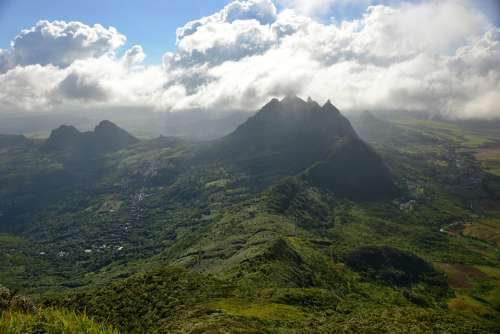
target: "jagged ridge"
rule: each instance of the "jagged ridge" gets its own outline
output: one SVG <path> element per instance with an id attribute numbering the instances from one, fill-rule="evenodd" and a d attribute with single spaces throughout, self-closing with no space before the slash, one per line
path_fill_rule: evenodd
<path id="1" fill-rule="evenodd" d="M 329 100 L 322 106 L 311 99 L 305 101 L 297 97 L 287 97 L 282 100 L 273 99 L 256 114 L 231 134 L 221 140 L 216 147 L 219 159 L 236 165 L 253 175 L 265 177 L 270 176 L 280 177 L 290 175 L 301 175 L 306 180 L 318 186 L 326 187 L 341 196 L 357 199 L 371 199 L 381 196 L 387 196 L 395 193 L 391 175 L 380 156 L 367 144 L 359 139 L 351 124 Z"/>

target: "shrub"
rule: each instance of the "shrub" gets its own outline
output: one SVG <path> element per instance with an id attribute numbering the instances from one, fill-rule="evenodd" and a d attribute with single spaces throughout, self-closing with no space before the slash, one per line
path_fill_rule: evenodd
<path id="1" fill-rule="evenodd" d="M 12 299 L 12 295 L 9 289 L 8 289 L 4 287 L 0 286 L 0 311 L 8 308 L 11 300 Z"/>
<path id="2" fill-rule="evenodd" d="M 10 303 L 10 307 L 11 311 L 23 313 L 35 313 L 37 312 L 37 308 L 33 301 L 29 298 L 25 296 L 19 296 L 15 295 L 11 300 Z"/>

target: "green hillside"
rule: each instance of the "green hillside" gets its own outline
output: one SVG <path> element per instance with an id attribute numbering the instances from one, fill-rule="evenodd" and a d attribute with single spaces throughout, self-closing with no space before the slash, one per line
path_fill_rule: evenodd
<path id="1" fill-rule="evenodd" d="M 0 332 L 14 333 L 81 333 L 399 333 L 500 333 L 498 224 L 500 220 L 500 180 L 483 157 L 487 149 L 489 162 L 500 146 L 500 135 L 484 128 L 463 128 L 461 124 L 402 118 L 382 120 L 368 114 L 350 123 L 330 102 L 323 106 L 291 97 L 272 101 L 233 133 L 217 141 L 196 143 L 169 137 L 139 141 L 109 122 L 102 123 L 94 132 L 81 133 L 68 127 L 58 128 L 48 141 L 0 136 L 0 284 L 34 301 L 34 309 L 18 310 L 7 302 L 1 308 Z"/>

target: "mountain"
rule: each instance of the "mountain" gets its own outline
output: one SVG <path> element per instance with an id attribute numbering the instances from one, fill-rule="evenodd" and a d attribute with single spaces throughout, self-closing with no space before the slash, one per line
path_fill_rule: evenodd
<path id="1" fill-rule="evenodd" d="M 78 131 L 75 127 L 66 125 L 61 125 L 60 127 L 52 131 L 50 136 L 43 146 L 44 149 L 48 151 L 59 151 L 63 150 L 76 149 L 77 147 L 82 145 L 83 139 L 83 134 Z"/>
<path id="2" fill-rule="evenodd" d="M 366 126 L 377 126 L 372 148 L 335 106 L 291 97 L 272 101 L 228 136 L 209 142 L 192 142 L 170 137 L 139 140 L 108 121 L 101 122 L 93 131 L 83 133 L 70 126 L 60 126 L 46 141 L 0 136 L 0 325 L 0 333 L 20 332 L 9 325 L 20 326 L 22 332 L 58 331 L 79 332 L 90 326 L 112 326 L 124 333 L 266 333 L 270 332 L 359 333 L 498 333 L 498 251 L 496 233 L 500 219 L 499 184 L 486 183 L 484 168 L 494 165 L 500 143 L 499 131 L 468 132 L 434 121 L 363 118 Z M 408 191 L 396 199 L 393 179 Z M 471 149 L 482 153 L 483 162 L 475 160 Z M 36 311 L 27 298 L 36 295 Z"/>
<path id="3" fill-rule="evenodd" d="M 322 107 L 312 100 L 306 102 L 297 97 L 287 97 L 281 101 L 274 99 L 267 104 L 254 116 L 250 118 L 232 133 L 221 140 L 216 147 L 217 153 L 221 160 L 233 162 L 254 174 L 267 174 L 292 175 L 305 169 L 314 162 L 325 158 L 328 154 L 330 148 L 339 138 L 356 135 L 348 120 L 329 102 Z"/>
<path id="4" fill-rule="evenodd" d="M 315 164 L 304 173 L 305 179 L 314 185 L 328 188 L 338 195 L 349 198 L 359 200 L 371 200 L 385 198 L 396 195 L 397 190 L 393 182 L 391 174 L 380 156 L 367 144 L 357 137 L 349 136 L 338 141 L 332 149 L 328 158 Z"/>
<path id="5" fill-rule="evenodd" d="M 44 151 L 51 152 L 63 151 L 86 156 L 115 151 L 137 143 L 138 139 L 131 135 L 126 131 L 120 128 L 110 121 L 102 121 L 95 127 L 94 131 L 84 132 L 80 132 L 74 126 L 63 125 L 52 131 L 50 136 L 42 147 Z"/>
<path id="6" fill-rule="evenodd" d="M 351 124 L 329 100 L 322 106 L 309 98 L 307 102 L 297 97 L 289 96 L 280 101 L 274 98 L 254 116 L 249 119 L 232 133 L 224 138 L 215 146 L 217 155 L 220 160 L 236 165 L 249 173 L 262 179 L 298 175 L 315 184 L 326 187 L 341 196 L 356 199 L 368 199 L 395 194 L 395 190 L 390 173 L 379 155 L 358 137 Z"/>
<path id="7" fill-rule="evenodd" d="M 137 143 L 138 139 L 131 135 L 126 131 L 120 128 L 111 122 L 109 121 L 103 121 L 96 126 L 93 135 L 91 132 L 86 135 L 90 137 L 88 140 L 90 146 L 97 150 L 101 150 L 105 152 L 110 151 L 115 151 Z"/>

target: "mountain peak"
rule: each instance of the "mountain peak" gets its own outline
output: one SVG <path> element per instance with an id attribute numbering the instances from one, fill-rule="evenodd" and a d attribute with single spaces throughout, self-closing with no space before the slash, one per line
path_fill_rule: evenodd
<path id="1" fill-rule="evenodd" d="M 330 99 L 329 98 L 325 104 L 322 109 L 325 111 L 330 112 L 334 112 L 340 114 L 340 111 L 332 104 Z"/>
<path id="2" fill-rule="evenodd" d="M 286 96 L 285 96 L 281 102 L 281 103 L 288 104 L 306 104 L 306 102 L 302 99 L 295 95 L 288 95 Z"/>
<path id="3" fill-rule="evenodd" d="M 50 136 L 45 143 L 44 148 L 49 151 L 54 150 L 63 150 L 73 146 L 77 143 L 82 135 L 83 134 L 73 126 L 67 125 L 61 125 L 59 128 L 55 129 L 51 132 Z"/>
<path id="4" fill-rule="evenodd" d="M 267 104 L 255 115 L 249 119 L 231 134 L 221 140 L 222 147 L 218 154 L 222 155 L 221 159 L 228 159 L 233 161 L 242 160 L 244 165 L 253 160 L 251 169 L 280 174 L 293 174 L 299 172 L 314 162 L 324 158 L 328 153 L 331 147 L 339 138 L 356 135 L 348 120 L 339 113 L 330 113 L 322 112 L 322 108 L 310 98 L 307 102 L 296 96 L 286 96 L 282 101 L 273 100 Z M 247 157 L 257 157 L 262 155 L 262 159 L 250 159 Z M 273 151 L 272 156 L 265 156 Z"/>
<path id="5" fill-rule="evenodd" d="M 120 128 L 112 122 L 106 120 L 99 123 L 93 131 L 83 133 L 79 131 L 73 126 L 63 125 L 52 131 L 49 139 L 45 142 L 44 149 L 48 151 L 70 151 L 82 155 L 90 155 L 118 150 L 138 142 L 138 140 L 126 131 Z"/>
<path id="6" fill-rule="evenodd" d="M 74 126 L 68 125 L 61 125 L 60 127 L 56 129 L 51 132 L 51 137 L 54 136 L 77 136 L 81 134 L 81 132 L 77 130 Z"/>
<path id="7" fill-rule="evenodd" d="M 273 99 L 268 103 L 253 117 L 252 117 L 234 132 L 238 132 L 248 127 L 260 126 L 281 128 L 286 127 L 292 128 L 298 133 L 313 131 L 317 134 L 319 132 L 331 138 L 342 137 L 346 135 L 356 135 L 349 122 L 331 102 L 329 99 L 323 107 L 322 107 L 310 97 L 305 101 L 298 96 L 288 95 L 281 100 Z M 256 134 L 260 133 L 257 130 Z M 320 111 L 326 111 L 326 113 Z"/>
<path id="8" fill-rule="evenodd" d="M 256 115 L 250 118 L 231 134 L 221 139 L 215 147 L 215 159 L 229 162 L 242 169 L 250 175 L 258 176 L 256 180 L 265 185 L 267 181 L 284 176 L 301 175 L 312 184 L 330 189 L 338 195 L 354 199 L 373 199 L 377 194 L 390 195 L 393 191 L 391 175 L 378 154 L 359 138 L 349 122 L 329 100 L 322 108 L 310 98 L 306 102 L 298 97 L 288 96 L 281 101 L 274 100 L 265 105 Z"/>
<path id="9" fill-rule="evenodd" d="M 97 146 L 101 146 L 106 151 L 112 151 L 121 149 L 130 145 L 134 144 L 139 141 L 127 132 L 113 123 L 107 120 L 103 120 L 96 127 L 94 133 L 94 140 Z"/>
<path id="10" fill-rule="evenodd" d="M 119 127 L 115 124 L 110 121 L 107 120 L 103 120 L 96 126 L 94 131 L 97 132 L 98 130 L 111 129 L 118 129 Z"/>
<path id="11" fill-rule="evenodd" d="M 311 106 L 311 107 L 315 109 L 319 109 L 321 108 L 319 104 L 310 97 L 308 97 L 307 102 L 307 104 Z"/>

